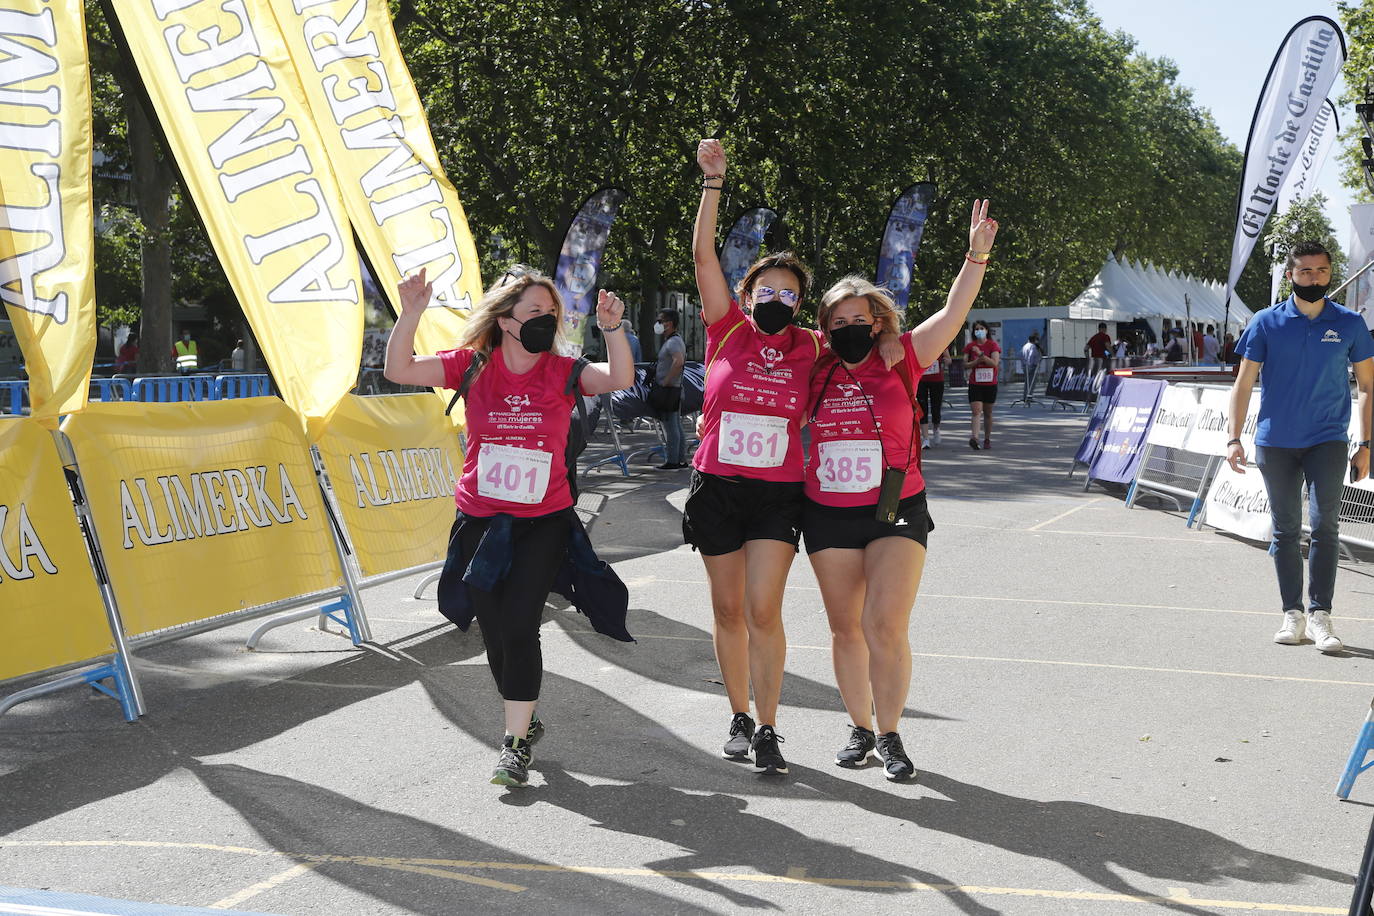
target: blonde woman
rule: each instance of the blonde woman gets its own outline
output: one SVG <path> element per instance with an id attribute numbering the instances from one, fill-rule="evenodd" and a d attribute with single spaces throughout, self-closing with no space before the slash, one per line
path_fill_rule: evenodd
<path id="1" fill-rule="evenodd" d="M 414 333 L 433 293 L 423 271 L 399 284 L 402 311 L 388 341 L 385 376 L 398 383 L 458 390 L 475 359 L 481 366 L 465 392 L 468 448 L 455 496 L 458 509 L 440 587 L 440 610 L 465 629 L 474 611 L 480 626 L 491 672 L 503 700 L 506 735 L 491 782 L 512 787 L 527 783 L 531 745 L 544 731 L 535 714 L 542 674 L 539 627 L 544 604 L 565 556 L 575 519 L 565 454 L 574 395 L 567 389 L 575 360 L 552 353 L 562 323 L 564 305 L 552 280 L 534 270 L 522 269 L 506 273 L 473 310 L 457 348 L 425 357 L 413 354 Z M 605 338 L 609 362 L 586 365 L 578 381 L 582 394 L 597 395 L 629 387 L 633 379 L 633 362 L 621 321 L 624 307 L 619 297 L 602 290 L 595 315 Z M 484 561 L 508 565 L 487 590 L 464 582 L 465 573 L 480 549 Z M 453 606 L 457 593 L 466 597 L 471 609 Z"/>
<path id="2" fill-rule="evenodd" d="M 988 200 L 974 202 L 966 259 L 948 294 L 946 306 L 900 339 L 908 358 L 893 371 L 872 351 L 880 334 L 901 331 L 891 294 L 860 277 L 846 277 L 824 294 L 817 319 L 831 349 L 812 377 L 809 412 L 810 429 L 803 523 L 805 546 L 818 580 L 832 632 L 832 658 L 838 687 L 852 723 L 849 742 L 835 756 L 838 766 L 863 766 L 876 748 L 890 780 L 914 778 L 915 771 L 897 729 L 907 698 L 911 673 L 908 624 L 924 566 L 930 522 L 922 473 L 914 388 L 925 367 L 936 362 L 961 328 L 982 284 L 998 223 L 987 217 Z"/>

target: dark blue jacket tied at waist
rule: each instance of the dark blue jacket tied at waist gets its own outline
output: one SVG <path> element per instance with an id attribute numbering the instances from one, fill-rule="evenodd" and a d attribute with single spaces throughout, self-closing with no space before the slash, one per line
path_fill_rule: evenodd
<path id="1" fill-rule="evenodd" d="M 596 632 L 623 642 L 635 642 L 626 628 L 629 590 L 613 569 L 597 557 L 583 523 L 574 511 L 568 509 L 570 539 L 552 589 L 566 599 L 589 620 Z M 491 592 L 508 574 L 514 554 L 513 517 L 504 513 L 492 517 L 471 558 L 463 557 L 459 531 L 468 518 L 459 512 L 451 533 L 445 565 L 438 584 L 439 611 L 465 633 L 476 615 L 469 594 L 469 587 Z"/>

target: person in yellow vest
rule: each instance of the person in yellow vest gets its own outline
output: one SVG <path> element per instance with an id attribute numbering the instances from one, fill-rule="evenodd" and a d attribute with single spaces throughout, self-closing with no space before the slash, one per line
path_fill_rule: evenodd
<path id="1" fill-rule="evenodd" d="M 193 373 L 198 370 L 198 356 L 197 346 L 189 331 L 183 331 L 182 338 L 174 344 L 174 354 L 177 371 L 183 375 Z"/>

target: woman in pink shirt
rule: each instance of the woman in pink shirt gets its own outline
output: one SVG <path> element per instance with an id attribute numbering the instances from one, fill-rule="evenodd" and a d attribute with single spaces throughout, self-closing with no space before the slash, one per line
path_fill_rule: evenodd
<path id="1" fill-rule="evenodd" d="M 490 591 L 471 586 L 466 590 L 480 625 L 492 675 L 503 698 L 506 734 L 492 783 L 521 786 L 527 781 L 531 744 L 544 730 L 535 713 L 542 672 L 539 632 L 542 611 L 569 543 L 573 498 L 569 486 L 565 454 L 574 395 L 565 389 L 575 360 L 552 353 L 563 322 L 563 302 L 552 280 L 532 269 L 508 274 L 487 292 L 468 319 L 458 348 L 423 357 L 413 353 L 414 334 L 433 293 L 423 271 L 399 284 L 402 311 L 388 341 L 385 376 L 401 384 L 458 389 L 474 359 L 485 359 L 466 392 L 467 450 L 455 497 L 458 509 L 445 576 L 452 565 L 461 573 L 480 550 L 509 551 L 509 568 Z M 633 381 L 633 359 L 622 326 L 623 302 L 602 290 L 595 315 L 605 337 L 609 362 L 588 364 L 578 379 L 582 393 L 591 396 L 627 388 Z"/>
<path id="2" fill-rule="evenodd" d="M 981 423 L 982 427 L 982 450 L 992 449 L 991 436 L 993 421 L 993 409 L 998 391 L 1001 350 L 1000 346 L 991 336 L 990 327 L 980 318 L 972 323 L 972 340 L 967 343 L 964 348 L 968 378 L 968 398 L 971 409 L 971 430 L 970 447 L 976 450 L 980 448 L 978 439 Z"/>
<path id="3" fill-rule="evenodd" d="M 819 584 L 832 631 L 832 656 L 838 687 L 852 722 L 850 740 L 836 755 L 837 765 L 852 767 L 865 764 L 875 749 L 884 761 L 887 779 L 913 778 L 915 770 L 896 729 L 906 704 L 911 672 L 908 627 L 925 560 L 930 520 L 919 460 L 918 413 L 913 384 L 925 366 L 935 363 L 961 328 L 982 284 L 998 224 L 987 216 L 988 201 L 976 201 L 973 208 L 967 257 L 949 292 L 945 307 L 899 339 L 908 352 L 906 361 L 889 370 L 872 350 L 880 333 L 899 331 L 900 317 L 889 293 L 861 277 L 846 277 L 823 295 L 817 320 L 831 348 L 811 379 L 809 442 L 803 526 L 806 548 Z"/>

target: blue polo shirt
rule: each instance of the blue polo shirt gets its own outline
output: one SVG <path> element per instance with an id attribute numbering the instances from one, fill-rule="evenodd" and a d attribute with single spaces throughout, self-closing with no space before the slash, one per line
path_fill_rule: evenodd
<path id="1" fill-rule="evenodd" d="M 1302 448 L 1347 438 L 1351 407 L 1348 365 L 1374 357 L 1374 343 L 1361 315 L 1327 299 L 1323 311 L 1313 320 L 1302 315 L 1291 297 L 1259 312 L 1238 341 L 1236 351 L 1240 356 L 1262 364 L 1256 444 L 1280 448 Z"/>

